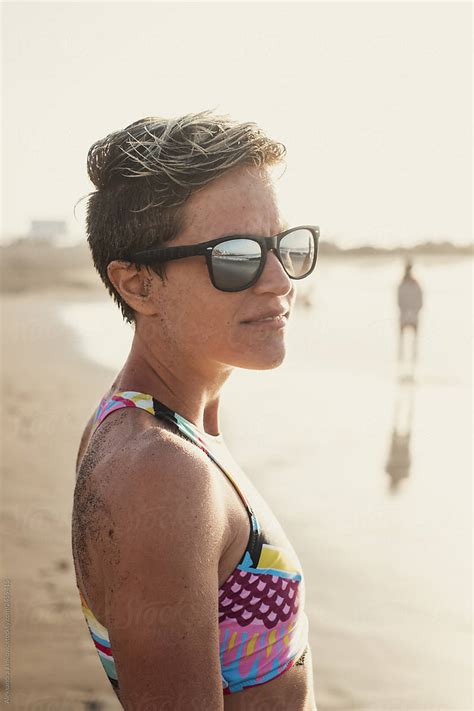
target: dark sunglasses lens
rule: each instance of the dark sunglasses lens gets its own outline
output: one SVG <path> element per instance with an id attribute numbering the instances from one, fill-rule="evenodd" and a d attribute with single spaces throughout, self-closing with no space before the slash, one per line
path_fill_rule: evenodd
<path id="1" fill-rule="evenodd" d="M 215 285 L 219 288 L 231 291 L 245 288 L 254 278 L 258 271 L 261 261 L 261 248 L 258 242 L 243 238 L 237 238 L 224 241 L 215 246 L 212 251 L 212 266 Z"/>
<path id="2" fill-rule="evenodd" d="M 295 278 L 301 278 L 309 274 L 313 265 L 315 256 L 315 244 L 312 232 L 307 229 L 297 229 L 281 239 L 280 246 L 280 253 L 283 264 L 289 276 Z"/>

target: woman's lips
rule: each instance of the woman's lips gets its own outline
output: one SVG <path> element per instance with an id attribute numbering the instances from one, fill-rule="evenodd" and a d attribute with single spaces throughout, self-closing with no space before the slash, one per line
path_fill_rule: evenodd
<path id="1" fill-rule="evenodd" d="M 285 327 L 287 323 L 288 319 L 288 313 L 281 316 L 275 317 L 259 320 L 244 322 L 241 324 L 245 325 L 257 327 L 261 327 L 273 329 L 280 329 Z"/>

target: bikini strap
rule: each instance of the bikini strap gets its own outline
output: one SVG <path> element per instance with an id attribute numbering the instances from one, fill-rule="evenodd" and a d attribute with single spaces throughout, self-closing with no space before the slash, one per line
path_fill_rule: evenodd
<path id="1" fill-rule="evenodd" d="M 194 425 L 177 413 L 169 408 L 152 396 L 147 394 L 136 391 L 119 391 L 110 397 L 107 396 L 102 399 L 97 409 L 93 422 L 93 433 L 107 416 L 119 409 L 126 407 L 132 407 L 143 409 L 153 415 L 158 419 L 164 419 L 170 422 L 178 428 L 180 432 L 190 439 L 205 452 L 208 456 L 213 457 L 205 442 Z"/>

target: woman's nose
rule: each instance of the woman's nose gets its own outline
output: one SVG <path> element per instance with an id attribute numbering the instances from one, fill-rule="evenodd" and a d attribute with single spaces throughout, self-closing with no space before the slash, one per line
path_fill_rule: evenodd
<path id="1" fill-rule="evenodd" d="M 257 292 L 266 292 L 270 291 L 279 295 L 286 295 L 292 290 L 292 283 L 275 253 L 275 249 L 270 249 L 267 254 L 266 263 L 262 273 L 259 278 L 254 287 Z"/>

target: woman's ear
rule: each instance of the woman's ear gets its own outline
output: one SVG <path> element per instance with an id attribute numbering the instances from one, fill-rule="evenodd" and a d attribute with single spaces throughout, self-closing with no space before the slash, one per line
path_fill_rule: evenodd
<path id="1" fill-rule="evenodd" d="M 154 273 L 147 268 L 143 268 L 133 263 L 121 260 L 114 260 L 108 264 L 107 269 L 108 277 L 115 288 L 120 294 L 123 299 L 134 311 L 147 315 L 154 315 L 156 312 L 156 304 L 153 299 Z"/>

